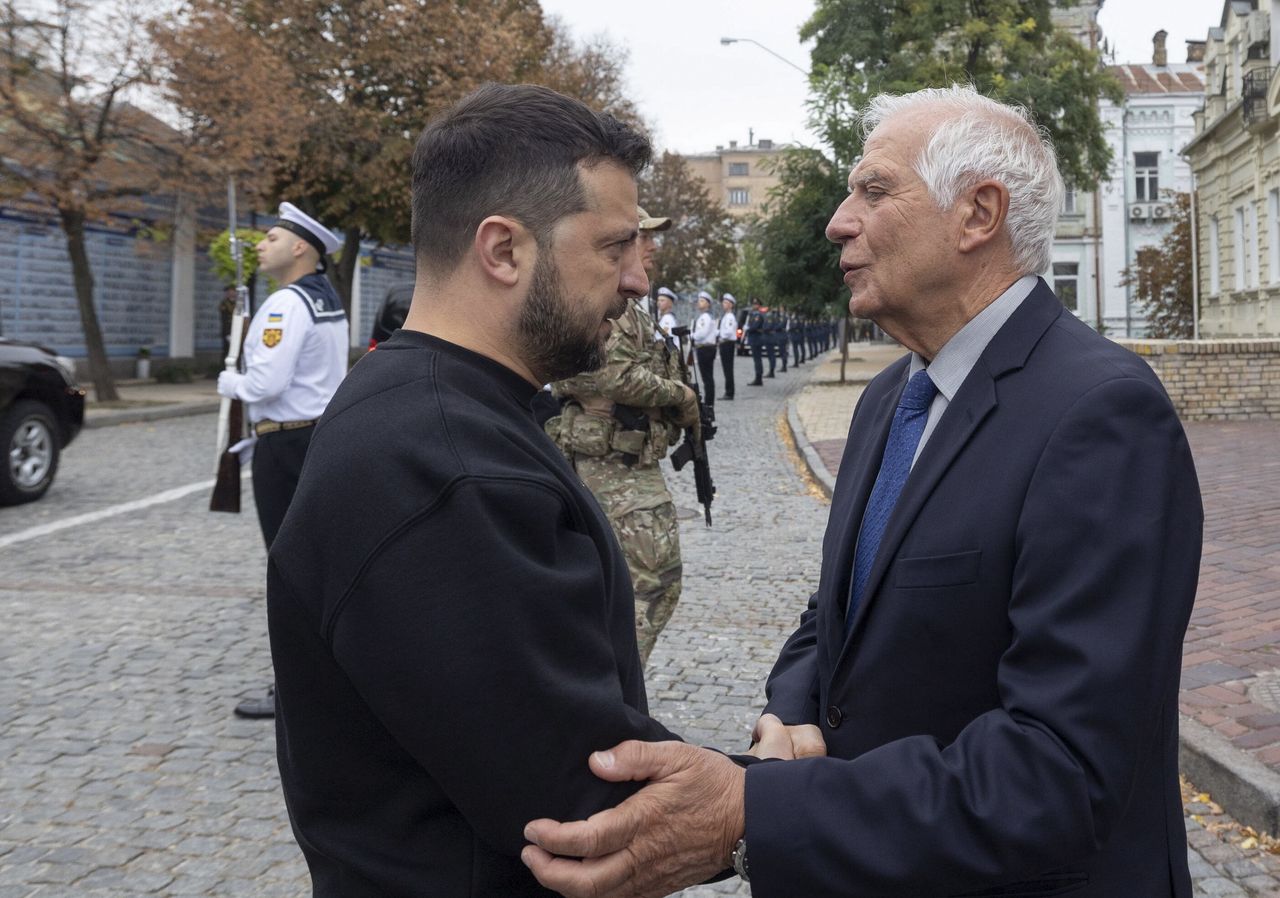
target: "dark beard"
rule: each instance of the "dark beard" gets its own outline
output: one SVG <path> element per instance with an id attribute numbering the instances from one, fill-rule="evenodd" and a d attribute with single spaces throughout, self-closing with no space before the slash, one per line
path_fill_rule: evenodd
<path id="1" fill-rule="evenodd" d="M 564 295 L 558 274 L 547 253 L 542 253 L 535 267 L 529 291 L 521 309 L 517 327 L 526 361 L 531 370 L 549 382 L 563 379 L 585 371 L 593 371 L 603 366 L 606 356 L 596 328 L 589 333 L 580 333 Z"/>

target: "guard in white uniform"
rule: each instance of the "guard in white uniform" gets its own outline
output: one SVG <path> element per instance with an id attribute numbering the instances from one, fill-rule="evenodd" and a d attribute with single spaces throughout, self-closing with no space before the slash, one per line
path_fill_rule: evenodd
<path id="1" fill-rule="evenodd" d="M 256 247 L 259 269 L 280 284 L 255 313 L 245 335 L 242 372 L 223 372 L 218 379 L 219 395 L 245 401 L 254 436 L 252 466 L 255 502 L 265 544 L 269 550 L 292 500 L 314 427 L 346 373 L 349 341 L 348 321 L 339 298 L 325 274 L 327 255 L 342 245 L 334 233 L 289 203 L 281 203 L 279 220 Z M 243 717 L 273 717 L 275 699 L 269 690 L 266 698 L 243 701 L 235 710 Z"/>
<path id="2" fill-rule="evenodd" d="M 724 399 L 732 401 L 734 397 L 734 366 L 736 359 L 736 347 L 738 323 L 735 315 L 736 299 L 732 294 L 726 292 L 722 296 L 722 314 L 718 323 L 718 340 L 720 357 L 725 385 Z"/>
<path id="3" fill-rule="evenodd" d="M 698 312 L 691 335 L 704 395 L 704 402 L 709 406 L 714 406 L 715 394 L 714 369 L 716 354 L 717 331 L 715 320 L 710 313 L 712 297 L 705 291 L 699 291 L 697 298 Z"/>
<path id="4" fill-rule="evenodd" d="M 657 305 L 659 313 L 657 323 L 665 336 L 670 336 L 673 329 L 678 326 L 678 321 L 673 312 L 673 305 L 677 295 L 667 287 L 660 287 L 657 293 Z"/>

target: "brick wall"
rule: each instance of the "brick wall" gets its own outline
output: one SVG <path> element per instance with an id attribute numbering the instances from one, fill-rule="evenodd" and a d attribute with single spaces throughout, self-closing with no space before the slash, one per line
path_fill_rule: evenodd
<path id="1" fill-rule="evenodd" d="M 1280 420 L 1280 339 L 1175 341 L 1169 340 L 1116 340 L 1118 344 L 1133 351 L 1147 361 L 1160 378 L 1183 420 L 1236 420 L 1263 419 Z"/>

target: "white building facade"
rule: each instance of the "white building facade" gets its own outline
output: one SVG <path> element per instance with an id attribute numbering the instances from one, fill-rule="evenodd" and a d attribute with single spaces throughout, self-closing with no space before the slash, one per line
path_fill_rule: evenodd
<path id="1" fill-rule="evenodd" d="M 1202 62 L 1168 63 L 1163 30 L 1154 36 L 1152 63 L 1111 66 L 1110 71 L 1125 91 L 1121 105 L 1102 99 L 1099 110 L 1112 159 L 1108 176 L 1095 193 L 1078 193 L 1069 186 L 1054 245 L 1052 268 L 1044 274 L 1066 306 L 1086 322 L 1112 337 L 1142 337 L 1148 335 L 1148 323 L 1131 285 L 1124 284 L 1124 271 L 1135 263 L 1140 249 L 1159 245 L 1169 232 L 1174 211 L 1172 193 L 1192 190 L 1191 167 L 1178 153 L 1194 134 L 1193 114 L 1203 106 L 1204 72 Z"/>

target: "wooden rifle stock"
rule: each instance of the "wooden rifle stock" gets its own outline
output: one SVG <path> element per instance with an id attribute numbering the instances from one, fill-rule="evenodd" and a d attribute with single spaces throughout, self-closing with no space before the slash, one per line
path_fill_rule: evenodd
<path id="1" fill-rule="evenodd" d="M 245 432 L 244 407 L 242 401 L 223 397 L 220 407 L 216 436 L 217 461 L 215 486 L 210 499 L 210 511 L 217 512 L 239 513 L 241 509 L 240 464 L 239 454 L 230 449 L 242 440 Z M 224 362 L 224 370 L 231 373 L 238 370 L 249 317 L 248 290 L 244 283 L 243 258 L 237 229 L 236 194 L 234 177 L 228 180 L 229 241 L 235 264 L 236 303 L 231 322 L 227 356 Z"/>
<path id="2" fill-rule="evenodd" d="M 229 447 L 237 442 L 244 431 L 244 412 L 243 403 L 236 398 L 230 401 L 229 416 L 229 435 L 228 448 L 224 450 L 219 458 L 215 485 L 211 496 L 209 509 L 214 512 L 241 513 L 241 465 L 238 453 L 231 452 Z"/>

